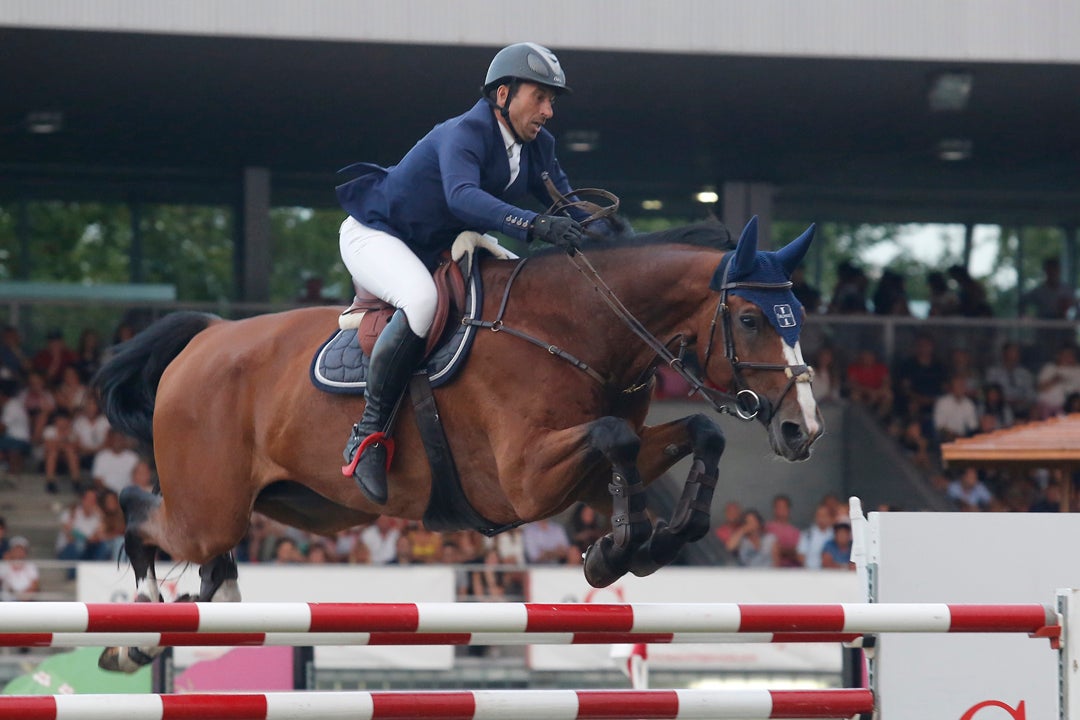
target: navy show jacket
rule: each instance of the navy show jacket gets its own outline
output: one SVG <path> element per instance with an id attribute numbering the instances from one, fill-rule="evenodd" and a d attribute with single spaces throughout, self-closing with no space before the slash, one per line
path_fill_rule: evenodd
<path id="1" fill-rule="evenodd" d="M 342 170 L 360 172 L 359 176 L 337 187 L 337 196 L 343 209 L 361 223 L 399 237 L 430 267 L 440 251 L 448 249 L 459 233 L 467 229 L 482 232 L 496 231 L 526 241 L 529 228 L 537 214 L 515 205 L 530 194 L 546 206 L 552 202 L 541 177 L 545 171 L 562 194 L 570 194 L 569 183 L 555 156 L 555 138 L 543 127 L 535 139 L 521 147 L 519 175 L 509 188 L 509 164 L 503 137 L 493 110 L 486 100 L 481 100 L 467 112 L 437 125 L 394 166 L 387 168 L 361 162 Z"/>

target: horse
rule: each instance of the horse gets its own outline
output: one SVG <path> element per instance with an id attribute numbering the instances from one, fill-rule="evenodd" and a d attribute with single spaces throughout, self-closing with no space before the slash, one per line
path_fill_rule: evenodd
<path id="1" fill-rule="evenodd" d="M 756 218 L 733 247 L 728 229 L 716 221 L 613 241 L 587 241 L 577 254 L 549 248 L 523 260 L 481 259 L 484 317 L 463 370 L 434 393 L 468 504 L 495 526 L 506 528 L 557 515 L 580 500 L 610 518 L 611 530 L 586 551 L 582 565 L 589 584 L 604 587 L 626 574 L 647 575 L 673 560 L 683 545 L 706 535 L 725 440 L 716 418 L 704 412 L 658 426 L 646 426 L 656 367 L 663 362 L 684 376 L 713 409 L 763 423 L 775 454 L 790 461 L 805 460 L 824 429 L 798 342 L 803 310 L 790 292 L 790 275 L 809 247 L 814 227 L 777 252 L 758 251 Z M 410 403 L 401 404 L 393 431 L 397 447 L 389 471 L 389 497 L 385 507 L 372 505 L 340 467 L 340 438 L 362 411 L 363 397 L 327 394 L 308 381 L 312 353 L 337 324 L 340 307 L 301 308 L 232 321 L 193 311 L 167 314 L 119 348 L 94 379 L 112 426 L 148 445 L 157 466 L 158 493 L 128 487 L 122 494 L 126 552 L 134 571 L 138 601 L 161 601 L 153 564 L 160 549 L 176 561 L 200 565 L 199 601 L 239 600 L 238 571 L 231 551 L 245 538 L 253 510 L 307 532 L 327 535 L 373 522 L 380 514 L 412 520 L 423 519 L 433 480 Z M 669 522 L 651 523 L 644 492 L 647 485 L 688 454 L 694 457 L 687 483 Z M 152 658 L 151 649 L 109 648 L 102 656 L 101 667 L 132 671 Z"/>

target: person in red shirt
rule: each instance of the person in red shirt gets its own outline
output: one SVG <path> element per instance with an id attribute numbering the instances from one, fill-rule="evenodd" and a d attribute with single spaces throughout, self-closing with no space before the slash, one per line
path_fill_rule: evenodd
<path id="1" fill-rule="evenodd" d="M 878 418 L 883 420 L 890 417 L 893 405 L 892 384 L 888 368 L 872 349 L 865 348 L 860 350 L 854 362 L 847 367 L 847 380 L 851 401 L 864 405 L 873 411 Z"/>
<path id="2" fill-rule="evenodd" d="M 44 376 L 48 387 L 53 388 L 58 385 L 66 368 L 78 362 L 78 354 L 66 344 L 62 332 L 58 330 L 53 330 L 48 333 L 46 340 L 46 346 L 35 355 L 32 362 L 33 369 L 39 372 Z"/>
<path id="3" fill-rule="evenodd" d="M 779 567 L 800 567 L 797 551 L 800 534 L 800 530 L 790 522 L 791 500 L 787 495 L 779 494 L 773 498 L 772 509 L 772 517 L 765 525 L 765 531 L 776 536 L 779 549 Z"/>

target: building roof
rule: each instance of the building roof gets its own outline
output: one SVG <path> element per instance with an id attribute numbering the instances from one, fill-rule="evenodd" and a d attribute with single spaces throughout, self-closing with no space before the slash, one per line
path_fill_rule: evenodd
<path id="1" fill-rule="evenodd" d="M 1080 467 L 1080 414 L 1071 414 L 961 439 L 941 445 L 944 462 L 971 465 L 1028 464 L 1048 467 L 1053 466 Z"/>

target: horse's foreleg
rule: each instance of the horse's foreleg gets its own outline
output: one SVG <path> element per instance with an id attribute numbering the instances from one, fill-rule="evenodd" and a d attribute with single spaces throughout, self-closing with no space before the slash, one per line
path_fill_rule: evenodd
<path id="1" fill-rule="evenodd" d="M 693 464 L 679 500 L 672 514 L 670 525 L 658 521 L 651 537 L 635 552 L 629 571 L 638 576 L 645 576 L 672 562 L 686 543 L 699 540 L 709 531 L 711 520 L 711 505 L 718 478 L 718 464 L 725 447 L 725 438 L 719 426 L 709 417 L 699 414 L 678 421 L 646 430 L 644 441 L 652 452 L 665 454 L 669 464 L 679 457 L 678 449 L 680 435 L 687 437 L 693 456 Z"/>
<path id="2" fill-rule="evenodd" d="M 612 500 L 612 531 L 592 545 L 585 553 L 584 570 L 586 579 L 593 587 L 606 587 L 621 577 L 630 569 L 632 560 L 637 550 L 650 537 L 652 526 L 646 511 L 645 490 L 637 464 L 641 440 L 624 420 L 607 416 L 591 423 L 587 435 L 587 441 L 593 449 L 602 453 L 612 465 L 612 480 L 608 487 Z"/>
<path id="3" fill-rule="evenodd" d="M 199 572 L 201 580 L 201 584 L 198 602 L 239 602 L 241 598 L 238 583 L 238 570 L 236 562 L 232 554 L 228 553 L 216 557 L 209 562 L 201 566 Z"/>

